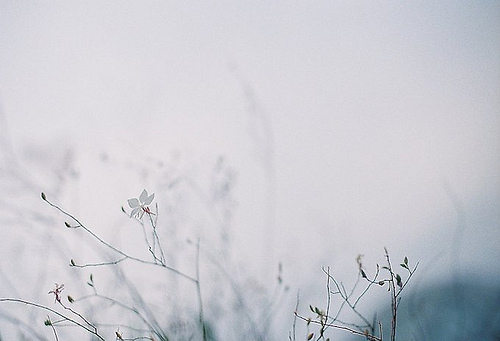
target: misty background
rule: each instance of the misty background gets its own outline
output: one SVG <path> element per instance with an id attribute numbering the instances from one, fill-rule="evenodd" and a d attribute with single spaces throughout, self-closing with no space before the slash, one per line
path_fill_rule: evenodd
<path id="1" fill-rule="evenodd" d="M 276 302 L 273 322 L 266 330 L 268 339 L 288 339 L 299 289 L 301 310 L 325 303 L 325 279 L 320 267 L 327 266 L 348 283 L 357 275 L 356 257 L 361 253 L 366 267 L 384 262 L 383 247 L 387 247 L 396 264 L 405 256 L 421 265 L 408 290 L 447 283 L 487 285 L 489 293 L 497 291 L 500 274 L 500 5 L 499 1 L 336 2 L 277 1 L 273 2 L 59 1 L 50 2 L 0 1 L 0 169 L 1 297 L 23 297 L 52 306 L 53 298 L 46 295 L 56 281 L 83 292 L 89 271 L 83 269 L 80 280 L 68 266 L 70 257 L 97 262 L 101 254 L 78 234 L 63 227 L 65 219 L 40 199 L 41 191 L 112 243 L 140 253 L 129 219 L 120 211 L 130 197 L 137 197 L 144 188 L 155 195 L 165 227 L 162 237 L 170 263 L 188 272 L 193 271 L 193 248 L 186 240 L 200 240 L 200 246 L 221 262 L 244 293 L 258 296 L 250 310 L 258 311 L 261 300 Z M 222 280 L 202 254 L 201 269 L 208 302 Z M 219 317 L 218 333 L 227 339 L 240 327 L 241 320 Z M 170 291 L 169 298 L 190 297 L 181 283 L 153 287 L 148 293 Z M 0 321 L 0 336 L 20 339 L 16 322 Z M 278 299 L 265 293 L 272 292 L 279 274 L 287 287 Z M 21 306 L 0 307 L 3 315 L 26 316 Z M 375 307 L 388 302 L 381 293 L 370 301 Z M 51 340 L 51 330 L 38 323 L 42 335 Z M 132 276 L 147 278 L 140 268 Z"/>

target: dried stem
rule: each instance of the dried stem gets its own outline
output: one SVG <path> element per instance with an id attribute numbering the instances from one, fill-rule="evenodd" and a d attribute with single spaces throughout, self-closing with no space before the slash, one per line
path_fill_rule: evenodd
<path id="1" fill-rule="evenodd" d="M 378 264 L 373 278 L 369 278 L 366 273 L 361 262 L 361 256 L 358 256 L 357 261 L 359 269 L 358 277 L 352 289 L 348 292 L 343 283 L 338 281 L 331 275 L 329 266 L 322 269 L 328 279 L 326 284 L 327 292 L 326 311 L 310 305 L 310 310 L 317 315 L 316 318 L 308 318 L 301 315 L 295 309 L 295 317 L 307 322 L 307 325 L 313 324 L 319 326 L 319 332 L 315 340 L 321 340 L 325 339 L 325 332 L 329 328 L 344 330 L 356 335 L 362 336 L 368 340 L 377 341 L 382 341 L 383 337 L 382 322 L 374 320 L 372 323 L 357 309 L 357 305 L 374 285 L 383 286 L 387 283 L 388 285 L 391 299 L 391 341 L 395 341 L 396 337 L 396 333 L 398 306 L 401 298 L 400 295 L 402 291 L 406 286 L 418 267 L 418 263 L 411 269 L 409 266 L 407 256 L 400 265 L 407 271 L 408 275 L 404 282 L 399 274 L 394 271 L 387 249 L 384 247 L 386 262 L 387 266 L 381 267 L 388 272 L 387 278 L 379 280 L 380 268 Z M 354 323 L 350 323 L 340 320 L 340 315 L 346 306 L 362 321 L 363 325 L 359 325 Z M 332 298 L 331 295 L 338 295 L 342 300 L 335 314 L 330 315 Z M 355 299 L 353 297 L 357 289 L 361 279 L 367 280 L 367 285 Z M 307 339 L 312 339 L 314 334 L 310 332 Z M 332 282 L 334 287 L 333 291 L 330 289 Z M 295 318 L 294 320 L 294 338 L 295 336 Z"/>
<path id="2" fill-rule="evenodd" d="M 126 259 L 133 260 L 145 264 L 154 265 L 162 267 L 192 282 L 196 283 L 198 281 L 196 279 L 178 270 L 168 266 L 162 262 L 155 261 L 153 262 L 138 258 L 127 254 L 121 250 L 115 247 L 101 238 L 91 230 L 82 223 L 75 217 L 58 206 L 49 201 L 42 192 L 42 199 L 48 203 L 48 204 L 76 222 L 77 224 L 76 226 L 66 225 L 68 227 L 80 227 L 83 229 L 99 242 L 108 248 L 124 257 L 124 259 L 115 262 L 121 262 Z M 109 263 L 103 263 L 103 265 L 110 265 L 115 263 L 114 261 Z"/>
<path id="3" fill-rule="evenodd" d="M 0 302 L 9 302 L 20 303 L 35 307 L 44 310 L 48 311 L 60 317 L 65 321 L 67 321 L 81 328 L 100 339 L 100 340 L 105 341 L 105 340 L 98 332 L 96 327 L 88 323 L 86 319 L 83 320 L 92 327 L 87 326 L 77 321 L 72 318 L 61 313 L 53 309 L 43 305 L 28 301 L 20 299 L 10 298 L 0 298 Z M 73 314 L 74 313 L 82 319 L 81 315 L 71 310 Z"/>

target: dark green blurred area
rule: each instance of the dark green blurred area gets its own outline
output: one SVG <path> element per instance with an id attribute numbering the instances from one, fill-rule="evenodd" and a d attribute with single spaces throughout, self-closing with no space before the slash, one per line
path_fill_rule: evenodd
<path id="1" fill-rule="evenodd" d="M 398 310 L 398 318 L 396 340 L 401 341 L 452 341 L 471 341 L 475 340 L 500 341 L 500 285 L 484 285 L 477 282 L 471 281 L 467 283 L 450 283 L 424 288 L 403 294 Z M 384 340 L 390 340 L 390 311 L 389 307 L 380 316 L 383 324 Z M 352 337 L 351 340 L 360 340 L 361 338 Z"/>

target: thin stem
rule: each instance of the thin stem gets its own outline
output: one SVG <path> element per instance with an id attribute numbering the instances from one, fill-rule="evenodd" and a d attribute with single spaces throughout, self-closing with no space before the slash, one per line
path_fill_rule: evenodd
<path id="1" fill-rule="evenodd" d="M 330 323 L 326 323 L 325 325 L 330 328 L 344 330 L 349 332 L 355 335 L 364 336 L 367 340 L 374 341 L 382 341 L 382 339 L 373 335 L 365 333 L 349 327 L 342 325 Z M 302 316 L 295 312 L 295 316 L 300 319 L 308 323 L 319 325 L 321 325 L 321 321 L 311 320 L 308 318 Z"/>
<path id="2" fill-rule="evenodd" d="M 132 260 L 145 264 L 160 266 L 181 276 L 195 283 L 198 281 L 196 279 L 180 271 L 168 266 L 163 263 L 153 262 L 142 259 L 129 255 L 110 244 L 101 238 L 88 228 L 82 223 L 74 216 L 51 202 L 43 194 L 42 198 L 52 207 L 56 209 L 77 223 L 79 228 L 80 227 L 83 229 L 103 245 L 126 258 Z"/>
<path id="3" fill-rule="evenodd" d="M 388 266 L 388 270 L 390 274 L 390 279 L 387 281 L 389 281 L 391 296 L 391 309 L 392 313 L 391 326 L 391 341 L 395 341 L 396 336 L 397 314 L 397 303 L 396 288 L 394 282 L 394 274 L 387 249 L 388 248 L 384 248 L 385 252 L 386 259 Z"/>
<path id="4" fill-rule="evenodd" d="M 200 253 L 200 242 L 199 238 L 198 238 L 196 246 L 196 286 L 197 294 L 199 305 L 199 321 L 202 328 L 203 338 L 204 341 L 208 340 L 207 339 L 206 330 L 203 314 L 203 305 L 201 292 L 200 281 L 200 259 L 199 261 Z"/>
<path id="5" fill-rule="evenodd" d="M 397 298 L 401 293 L 402 291 L 406 286 L 413 275 L 416 271 L 420 263 L 418 261 L 412 271 L 408 268 L 407 270 L 409 274 L 408 278 L 405 281 L 396 295 Z"/>
<path id="6" fill-rule="evenodd" d="M 156 229 L 158 218 L 158 204 L 157 203 L 155 207 L 156 215 L 155 213 L 155 218 L 154 220 L 151 214 L 149 214 L 150 221 L 153 231 L 153 252 L 155 255 L 155 249 L 157 243 L 160 251 L 160 256 L 161 254 L 160 260 L 162 264 L 165 262 L 165 257 L 163 249 L 161 245 L 160 239 Z"/>
<path id="7" fill-rule="evenodd" d="M 71 318 L 53 309 L 43 305 L 28 301 L 20 299 L 10 298 L 0 298 L 0 302 L 9 302 L 20 303 L 35 307 L 44 310 L 48 311 L 77 326 L 94 335 L 101 340 L 104 341 L 106 340 L 97 332 L 97 329 L 94 330 Z"/>
<path id="8" fill-rule="evenodd" d="M 154 332 L 154 328 L 143 315 L 139 312 L 137 308 L 134 308 L 126 305 L 115 299 L 96 293 L 95 294 L 82 297 L 79 298 L 74 300 L 74 302 L 82 301 L 91 298 L 95 298 L 104 300 L 109 302 L 133 313 L 148 327 L 150 332 Z"/>
<path id="9" fill-rule="evenodd" d="M 71 263 L 70 264 L 71 267 L 83 268 L 88 267 L 98 267 L 102 266 L 115 265 L 127 259 L 128 259 L 128 257 L 124 257 L 114 261 L 109 262 L 93 263 L 88 263 L 80 265 L 73 262 Z"/>
<path id="10" fill-rule="evenodd" d="M 47 321 L 48 321 L 50 326 L 53 331 L 54 335 L 56 341 L 59 341 L 59 339 L 55 328 L 48 314 L 47 316 Z"/>
<path id="11" fill-rule="evenodd" d="M 346 290 L 342 283 L 340 284 L 336 281 L 334 277 L 330 275 L 330 277 L 337 289 L 338 294 L 342 297 L 343 301 L 333 321 L 337 320 L 337 319 L 340 315 L 340 313 L 343 308 L 345 304 L 368 326 L 371 326 L 370 322 L 363 316 L 349 300 L 351 296 L 359 282 L 357 280 L 356 284 L 350 294 L 348 296 Z"/>
<path id="12" fill-rule="evenodd" d="M 77 312 L 71 308 L 66 306 L 60 301 L 57 302 L 65 309 L 69 311 L 75 315 L 79 317 L 89 326 L 94 329 L 94 330 L 97 334 L 97 327 L 91 323 L 81 314 Z"/>
<path id="13" fill-rule="evenodd" d="M 296 341 L 296 328 L 297 314 L 299 303 L 300 291 L 297 292 L 296 304 L 294 312 L 294 317 L 292 327 L 292 333 L 291 337 L 289 334 L 289 340 L 292 341 Z M 293 340 L 292 338 L 293 335 Z"/>

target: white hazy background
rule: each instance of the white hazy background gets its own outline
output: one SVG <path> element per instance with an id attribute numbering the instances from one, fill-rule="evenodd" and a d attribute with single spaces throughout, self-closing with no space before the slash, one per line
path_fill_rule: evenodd
<path id="1" fill-rule="evenodd" d="M 59 236 L 64 232 L 63 219 L 39 199 L 41 190 L 106 238 L 120 238 L 120 206 L 145 188 L 156 193 L 159 206 L 169 195 L 157 187 L 182 173 L 197 183 L 200 190 L 208 188 L 210 172 L 221 157 L 235 178 L 231 201 L 230 257 L 245 274 L 264 287 L 275 281 L 280 261 L 289 292 L 274 331 L 286 339 L 291 326 L 297 290 L 301 290 L 304 312 L 309 303 L 324 304 L 324 279 L 320 266 L 330 265 L 341 278 L 356 275 L 355 257 L 362 253 L 367 267 L 383 260 L 384 245 L 397 261 L 405 256 L 421 264 L 416 282 L 453 280 L 454 276 L 471 276 L 494 283 L 500 276 L 500 1 L 267 1 L 67 1 L 37 2 L 0 0 L 0 199 L 1 267 L 4 280 L 0 287 L 0 295 L 38 295 L 52 305 L 52 298 L 45 295 L 55 282 L 69 281 L 52 275 L 69 262 L 52 254 L 43 262 L 45 248 L 57 249 Z M 176 234 L 208 243 L 220 231 L 186 208 L 190 228 L 178 223 Z M 48 288 L 30 285 L 30 259 L 37 259 L 37 274 L 44 273 Z M 66 236 L 69 255 L 79 241 Z M 49 221 L 41 232 L 36 219 Z"/>

